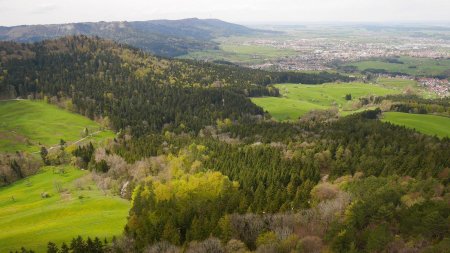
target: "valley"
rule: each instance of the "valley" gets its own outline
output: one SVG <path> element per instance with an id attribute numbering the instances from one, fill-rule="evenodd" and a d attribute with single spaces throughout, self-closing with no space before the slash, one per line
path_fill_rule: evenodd
<path id="1" fill-rule="evenodd" d="M 450 30 L 447 26 L 380 24 L 281 24 L 244 26 L 214 19 L 190 18 L 175 20 L 76 22 L 61 24 L 0 27 L 0 191 L 0 252 L 42 253 L 212 253 L 284 253 L 411 252 L 446 253 L 450 247 L 450 69 L 448 45 Z"/>

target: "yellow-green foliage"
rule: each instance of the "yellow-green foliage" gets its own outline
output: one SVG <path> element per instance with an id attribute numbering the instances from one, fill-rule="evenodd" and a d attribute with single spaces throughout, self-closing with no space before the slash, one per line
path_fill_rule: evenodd
<path id="1" fill-rule="evenodd" d="M 269 244 L 269 245 L 272 244 L 272 245 L 278 243 L 278 238 L 275 232 L 271 231 L 270 231 L 263 233 L 259 235 L 256 241 L 256 245 L 259 246 Z"/>
<path id="2" fill-rule="evenodd" d="M 158 181 L 153 184 L 155 195 L 157 201 L 164 201 L 173 198 L 181 200 L 185 200 L 189 198 L 197 198 L 211 200 L 216 199 L 223 190 L 223 189 L 238 188 L 238 183 L 229 181 L 228 177 L 224 176 L 219 172 L 213 172 L 210 171 L 206 172 L 202 172 L 192 175 L 185 175 L 178 179 L 176 179 L 163 183 Z"/>

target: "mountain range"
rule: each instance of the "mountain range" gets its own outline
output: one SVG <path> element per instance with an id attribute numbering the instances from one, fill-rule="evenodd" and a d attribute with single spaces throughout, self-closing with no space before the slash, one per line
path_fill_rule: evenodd
<path id="1" fill-rule="evenodd" d="M 173 20 L 158 20 L 129 22 L 125 21 L 117 22 L 93 22 L 61 24 L 39 25 L 25 25 L 9 27 L 0 27 L 0 40 L 5 41 L 28 42 L 38 42 L 43 40 L 56 38 L 71 35 L 81 35 L 96 36 L 113 40 L 117 42 L 127 44 L 151 53 L 161 56 L 170 57 L 174 57 L 186 54 L 192 51 L 197 51 L 218 48 L 218 44 L 212 40 L 221 37 L 245 35 L 270 32 L 253 29 L 240 25 L 230 23 L 215 19 L 205 19 L 189 18 L 191 19 Z"/>

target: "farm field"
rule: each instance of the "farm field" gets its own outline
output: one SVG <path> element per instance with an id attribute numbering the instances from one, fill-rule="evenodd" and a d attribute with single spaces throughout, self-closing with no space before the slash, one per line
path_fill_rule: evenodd
<path id="1" fill-rule="evenodd" d="M 361 61 L 348 64 L 347 65 L 351 66 L 355 66 L 361 71 L 368 69 L 383 69 L 389 72 L 398 72 L 405 73 L 411 75 L 441 75 L 446 72 L 450 71 L 450 60 L 446 59 L 419 58 L 408 57 L 401 57 L 397 59 L 404 64 L 395 63 L 391 63 L 380 60 Z"/>
<path id="2" fill-rule="evenodd" d="M 21 246 L 44 253 L 48 241 L 56 242 L 59 246 L 63 241 L 68 241 L 79 235 L 84 237 L 91 236 L 99 236 L 102 240 L 106 238 L 111 241 L 112 236 L 120 236 L 124 227 L 130 204 L 127 200 L 112 196 L 105 196 L 94 184 L 89 176 L 89 172 L 68 166 L 64 167 L 65 173 L 53 173 L 54 168 L 57 172 L 59 168 L 45 167 L 38 174 L 19 181 L 7 187 L 0 188 L 0 246 L 0 252 L 7 252 L 20 249 Z M 51 197 L 45 198 L 40 197 L 44 191 Z M 63 190 L 58 191 L 58 187 Z"/>
<path id="3" fill-rule="evenodd" d="M 422 133 L 430 135 L 435 135 L 441 138 L 446 137 L 450 137 L 450 118 L 440 116 L 425 114 L 414 114 L 395 112 L 387 112 L 383 114 L 382 121 L 404 126 L 408 128 L 414 129 Z"/>
<path id="4" fill-rule="evenodd" d="M 85 128 L 88 128 L 91 134 L 101 129 L 99 124 L 83 116 L 58 108 L 57 106 L 48 104 L 42 101 L 18 100 L 14 101 L 0 101 L 0 151 L 5 152 L 24 151 L 35 152 L 39 150 L 40 143 L 48 147 L 57 145 L 61 139 L 65 140 L 68 144 L 82 138 L 82 133 Z M 103 131 L 89 138 L 96 140 L 115 136 L 111 131 Z"/>
<path id="5" fill-rule="evenodd" d="M 405 79 L 397 78 L 378 78 L 376 82 L 377 82 L 378 85 L 391 89 L 396 89 L 400 91 L 404 91 L 408 89 L 409 89 L 416 94 L 425 98 L 431 98 L 429 99 L 437 98 L 437 95 L 420 86 L 418 82 L 414 80 Z"/>
<path id="6" fill-rule="evenodd" d="M 291 55 L 295 53 L 295 51 L 290 49 L 280 49 L 273 47 L 266 46 L 244 45 L 236 42 L 234 43 L 225 43 L 220 45 L 218 50 L 212 50 L 192 52 L 186 55 L 181 56 L 180 58 L 184 58 L 202 60 L 223 60 L 235 63 L 242 64 L 256 64 L 265 62 L 265 60 L 270 59 L 274 59 L 283 57 Z"/>
<path id="7" fill-rule="evenodd" d="M 321 110 L 330 108 L 334 106 L 338 107 L 341 113 L 347 114 L 353 110 L 351 106 L 352 102 L 345 99 L 346 94 L 351 94 L 353 101 L 361 97 L 372 95 L 377 95 L 382 96 L 384 95 L 400 93 L 402 91 L 379 86 L 360 83 L 331 83 L 319 85 L 287 84 L 281 84 L 275 85 L 280 91 L 282 97 L 273 97 L 253 98 L 252 101 L 266 110 L 277 120 L 283 120 L 296 119 L 311 110 Z"/>

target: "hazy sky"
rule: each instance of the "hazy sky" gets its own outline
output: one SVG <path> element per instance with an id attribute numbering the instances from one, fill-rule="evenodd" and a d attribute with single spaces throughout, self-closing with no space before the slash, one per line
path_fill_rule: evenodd
<path id="1" fill-rule="evenodd" d="M 128 0 L 124 1 L 112 0 L 0 0 L 0 25 L 7 26 L 23 24 L 40 24 L 91 21 L 107 21 L 167 19 L 176 19 L 193 17 L 204 18 L 216 18 L 239 23 L 259 23 L 282 22 L 296 23 L 307 22 L 328 22 L 332 21 L 349 22 L 397 22 L 450 21 L 450 0 L 219 0 Z"/>

